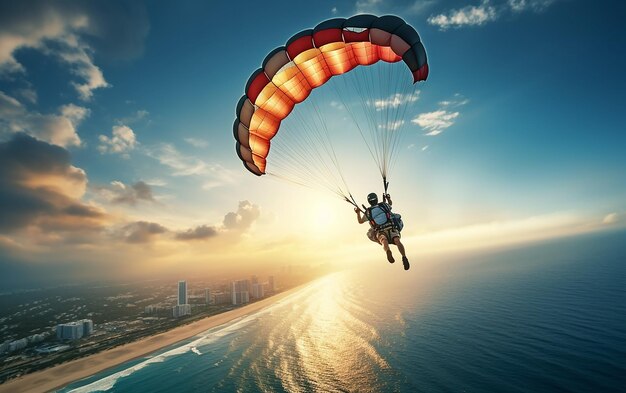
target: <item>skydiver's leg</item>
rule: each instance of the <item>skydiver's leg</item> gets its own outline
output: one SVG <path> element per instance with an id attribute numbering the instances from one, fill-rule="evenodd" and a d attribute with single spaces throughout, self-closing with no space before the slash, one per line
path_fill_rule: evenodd
<path id="1" fill-rule="evenodd" d="M 386 239 L 382 239 L 380 240 L 384 250 L 386 251 L 384 252 L 390 251 L 389 245 L 387 240 Z"/>
<path id="2" fill-rule="evenodd" d="M 404 247 L 400 240 L 400 238 L 396 236 L 396 237 L 393 238 L 394 243 L 398 248 L 402 256 L 406 256 Z"/>
<path id="3" fill-rule="evenodd" d="M 399 236 L 397 236 L 393 238 L 394 243 L 398 248 L 402 255 L 402 260 L 404 268 L 404 270 L 409 270 L 410 266 L 408 259 L 405 254 L 405 250 L 403 245 L 400 240 Z"/>
<path id="4" fill-rule="evenodd" d="M 387 256 L 387 260 L 391 263 L 395 263 L 395 260 L 389 247 L 389 244 L 386 236 L 383 232 L 379 232 L 379 236 L 378 237 L 379 241 L 383 247 L 384 250 Z"/>

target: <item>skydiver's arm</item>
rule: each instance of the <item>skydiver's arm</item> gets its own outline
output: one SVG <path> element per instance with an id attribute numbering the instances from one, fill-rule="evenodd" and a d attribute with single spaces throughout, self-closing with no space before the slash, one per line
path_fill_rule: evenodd
<path id="1" fill-rule="evenodd" d="M 356 208 L 354 209 L 357 215 L 357 217 L 359 224 L 361 224 L 367 221 L 368 221 L 366 217 L 362 216 L 361 217 L 361 213 L 360 209 Z"/>
<path id="2" fill-rule="evenodd" d="M 393 204 L 391 199 L 390 194 L 386 194 L 384 197 L 389 205 L 391 206 Z"/>

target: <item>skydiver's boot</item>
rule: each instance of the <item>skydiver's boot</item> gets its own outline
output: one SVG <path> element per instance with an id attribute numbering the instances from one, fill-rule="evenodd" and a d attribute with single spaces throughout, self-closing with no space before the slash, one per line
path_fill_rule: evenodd
<path id="1" fill-rule="evenodd" d="M 408 259 L 405 255 L 404 257 L 403 255 L 402 260 L 404 268 L 404 270 L 409 270 L 410 266 Z"/>
<path id="2" fill-rule="evenodd" d="M 395 262 L 395 258 L 394 260 L 391 250 L 386 250 L 387 260 L 390 262 L 388 263 L 393 263 Z"/>

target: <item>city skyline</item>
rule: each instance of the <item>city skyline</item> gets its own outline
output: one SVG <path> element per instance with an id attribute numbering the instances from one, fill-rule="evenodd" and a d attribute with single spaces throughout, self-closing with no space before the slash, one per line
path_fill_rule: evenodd
<path id="1" fill-rule="evenodd" d="M 34 291 L 20 291 L 2 294 L 3 313 L 0 317 L 0 356 L 5 361 L 0 371 L 0 385 L 9 379 L 79 357 L 87 351 L 95 353 L 115 347 L 117 342 L 133 341 L 186 324 L 198 322 L 216 315 L 255 303 L 324 274 L 324 272 L 293 272 L 280 276 L 281 287 L 277 288 L 275 275 L 267 276 L 252 274 L 249 279 L 232 280 L 226 276 L 217 276 L 209 280 L 185 280 L 157 282 L 130 283 L 113 285 L 74 284 L 69 291 L 66 287 L 44 288 Z M 241 285 L 239 296 L 232 292 L 235 285 Z"/>

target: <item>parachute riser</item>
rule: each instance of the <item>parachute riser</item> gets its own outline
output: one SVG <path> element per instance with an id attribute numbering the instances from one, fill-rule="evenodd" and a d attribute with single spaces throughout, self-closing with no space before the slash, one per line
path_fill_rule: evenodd
<path id="1" fill-rule="evenodd" d="M 350 193 L 349 196 L 351 198 L 345 197 L 345 201 L 351 204 L 352 205 L 362 213 L 365 214 L 365 210 L 361 210 L 361 209 L 356 202 L 354 198 Z M 363 209 L 366 209 L 364 205 L 363 204 Z"/>
<path id="2" fill-rule="evenodd" d="M 383 184 L 384 188 L 383 199 L 384 202 L 388 202 L 388 189 L 389 183 L 386 178 L 386 176 L 383 176 Z"/>

